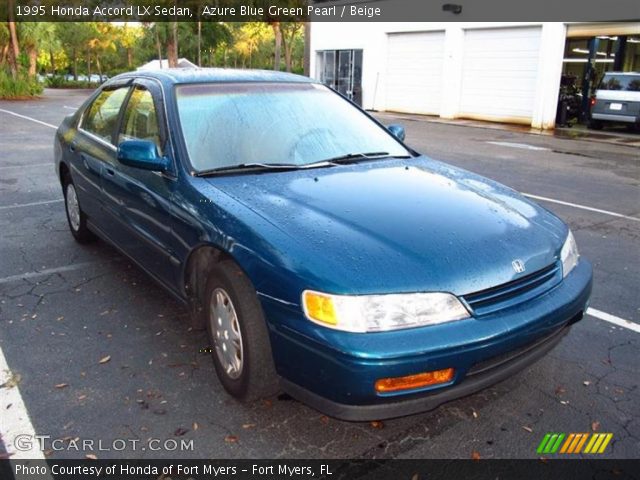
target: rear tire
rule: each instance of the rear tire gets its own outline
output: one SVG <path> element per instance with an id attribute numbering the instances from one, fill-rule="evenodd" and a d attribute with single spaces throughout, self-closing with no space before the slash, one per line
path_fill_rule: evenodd
<path id="1" fill-rule="evenodd" d="M 81 209 L 74 183 L 68 174 L 66 175 L 63 182 L 63 189 L 65 204 L 65 209 L 69 227 L 74 238 L 78 243 L 85 244 L 94 241 L 96 237 L 89 229 L 87 225 L 87 219 L 86 215 Z"/>
<path id="2" fill-rule="evenodd" d="M 232 260 L 224 260 L 213 266 L 206 286 L 203 304 L 206 312 L 206 326 L 211 349 L 211 353 L 218 378 L 227 392 L 234 397 L 249 402 L 273 395 L 279 391 L 278 380 L 274 364 L 266 321 L 255 290 L 249 280 L 239 267 Z"/>

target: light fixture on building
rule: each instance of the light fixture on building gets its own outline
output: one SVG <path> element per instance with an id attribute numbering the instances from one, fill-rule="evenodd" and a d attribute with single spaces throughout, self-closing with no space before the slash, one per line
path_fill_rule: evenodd
<path id="1" fill-rule="evenodd" d="M 451 4 L 447 3 L 449 4 L 443 4 L 442 6 L 442 10 L 445 11 L 449 11 L 456 15 L 461 13 L 462 11 L 462 6 L 457 4 Z"/>

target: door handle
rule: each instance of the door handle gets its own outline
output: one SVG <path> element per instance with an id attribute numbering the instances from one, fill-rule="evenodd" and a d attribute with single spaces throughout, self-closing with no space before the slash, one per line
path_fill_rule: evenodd
<path id="1" fill-rule="evenodd" d="M 69 149 L 72 153 L 76 151 L 77 147 L 77 143 L 74 139 L 69 145 Z"/>
<path id="2" fill-rule="evenodd" d="M 106 167 L 105 169 L 107 174 L 111 176 L 115 175 L 115 171 L 113 169 Z"/>

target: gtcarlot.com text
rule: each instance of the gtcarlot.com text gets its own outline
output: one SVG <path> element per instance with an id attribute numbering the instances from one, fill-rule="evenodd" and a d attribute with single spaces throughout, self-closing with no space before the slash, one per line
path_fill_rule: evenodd
<path id="1" fill-rule="evenodd" d="M 14 447 L 20 451 L 30 451 L 34 446 L 42 451 L 51 451 L 55 452 L 62 451 L 95 452 L 128 451 L 190 451 L 194 451 L 194 440 L 180 439 L 164 439 L 152 438 L 144 440 L 128 438 L 113 439 L 108 441 L 82 438 L 53 438 L 49 435 L 38 435 L 23 434 L 15 436 Z"/>

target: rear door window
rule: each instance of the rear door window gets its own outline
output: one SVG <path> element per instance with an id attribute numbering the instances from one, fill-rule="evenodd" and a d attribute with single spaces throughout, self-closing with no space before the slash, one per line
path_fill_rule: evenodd
<path id="1" fill-rule="evenodd" d="M 640 75 L 614 75 L 606 74 L 603 79 L 598 89 L 604 90 L 625 91 L 640 91 Z"/>
<path id="2" fill-rule="evenodd" d="M 119 112 L 129 90 L 128 86 L 112 90 L 105 90 L 100 93 L 85 113 L 81 126 L 82 129 L 109 143 L 113 143 L 113 134 L 118 122 Z"/>

